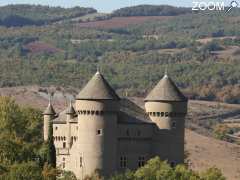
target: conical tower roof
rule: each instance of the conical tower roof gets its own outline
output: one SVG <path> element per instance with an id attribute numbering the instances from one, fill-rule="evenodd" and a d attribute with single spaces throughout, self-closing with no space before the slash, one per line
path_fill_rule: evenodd
<path id="1" fill-rule="evenodd" d="M 181 92 L 177 87 L 170 77 L 166 74 L 164 76 L 154 88 L 148 95 L 145 99 L 145 101 L 187 101 L 187 99 Z"/>
<path id="2" fill-rule="evenodd" d="M 70 104 L 66 111 L 66 114 L 75 114 L 76 112 L 73 107 L 72 104 L 71 100 L 70 103 Z"/>
<path id="3" fill-rule="evenodd" d="M 85 100 L 120 100 L 119 96 L 116 93 L 113 89 L 108 83 L 100 72 L 97 72 L 86 85 L 80 92 L 77 96 L 76 99 Z"/>
<path id="4" fill-rule="evenodd" d="M 49 103 L 47 107 L 43 113 L 45 115 L 55 115 L 56 113 L 51 103 L 51 101 L 49 101 Z"/>

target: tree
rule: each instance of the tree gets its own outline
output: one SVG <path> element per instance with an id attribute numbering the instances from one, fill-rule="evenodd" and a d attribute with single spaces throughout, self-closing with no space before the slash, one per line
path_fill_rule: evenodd
<path id="1" fill-rule="evenodd" d="M 201 174 L 202 179 L 205 180 L 226 180 L 226 178 L 224 177 L 219 169 L 215 167 L 213 167 L 206 170 L 206 171 Z"/>
<path id="2" fill-rule="evenodd" d="M 77 179 L 73 172 L 69 171 L 62 171 L 61 173 L 61 177 L 60 177 L 57 179 L 64 180 L 77 180 Z"/>
<path id="3" fill-rule="evenodd" d="M 58 175 L 60 174 L 59 170 L 56 170 L 58 169 L 52 167 L 52 166 L 47 163 L 45 163 L 43 167 L 42 173 L 43 177 L 44 180 L 55 180 Z"/>
<path id="4" fill-rule="evenodd" d="M 151 159 L 142 167 L 134 171 L 127 170 L 125 173 L 116 174 L 109 179 L 114 180 L 225 180 L 225 178 L 222 174 L 220 170 L 216 168 L 212 168 L 208 169 L 200 175 L 196 172 L 187 168 L 187 166 L 183 165 L 177 165 L 176 167 L 172 167 L 165 161 L 161 161 L 159 157 L 154 157 L 156 158 Z"/>
<path id="5" fill-rule="evenodd" d="M 9 170 L 9 172 L 5 177 L 6 180 L 38 180 L 42 180 L 41 168 L 34 162 L 24 162 L 26 163 L 16 164 L 12 165 Z"/>
<path id="6" fill-rule="evenodd" d="M 51 120 L 49 123 L 49 135 L 47 143 L 47 151 L 46 162 L 54 168 L 56 168 L 56 151 L 53 138 L 53 128 Z"/>

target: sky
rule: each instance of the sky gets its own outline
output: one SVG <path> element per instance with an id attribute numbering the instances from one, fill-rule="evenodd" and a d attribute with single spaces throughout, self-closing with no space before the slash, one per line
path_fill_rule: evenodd
<path id="1" fill-rule="evenodd" d="M 148 4 L 159 5 L 166 4 L 175 6 L 179 6 L 192 7 L 193 5 L 193 1 L 197 1 L 199 2 L 203 1 L 208 2 L 212 1 L 219 2 L 224 2 L 228 4 L 230 0 L 0 0 L 0 6 L 1 6 L 9 4 L 37 4 L 54 6 L 69 7 L 79 6 L 84 7 L 92 7 L 96 9 L 100 12 L 110 12 L 119 8 L 124 7 L 142 4 Z"/>

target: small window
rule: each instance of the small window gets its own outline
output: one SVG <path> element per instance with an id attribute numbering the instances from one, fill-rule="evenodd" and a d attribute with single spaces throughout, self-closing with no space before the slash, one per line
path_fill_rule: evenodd
<path id="1" fill-rule="evenodd" d="M 153 112 L 153 116 L 156 116 L 156 112 Z"/>
<path id="2" fill-rule="evenodd" d="M 150 112 L 150 116 L 152 116 L 152 112 Z"/>
<path id="3" fill-rule="evenodd" d="M 126 168 L 127 166 L 127 157 L 125 156 L 121 156 L 120 159 L 120 167 L 122 168 Z"/>
<path id="4" fill-rule="evenodd" d="M 164 112 L 161 112 L 161 117 L 164 117 Z"/>
<path id="5" fill-rule="evenodd" d="M 65 135 L 63 139 L 64 139 L 65 142 L 66 138 Z"/>
<path id="6" fill-rule="evenodd" d="M 176 126 L 176 121 L 173 121 L 171 126 L 172 126 L 173 129 L 175 129 L 177 125 Z"/>
<path id="7" fill-rule="evenodd" d="M 97 131 L 97 135 L 102 135 L 102 129 L 98 129 Z"/>
<path id="8" fill-rule="evenodd" d="M 63 148 L 66 148 L 66 142 L 63 142 Z"/>
<path id="9" fill-rule="evenodd" d="M 55 130 L 58 130 L 58 127 L 56 125 Z"/>
<path id="10" fill-rule="evenodd" d="M 91 114 L 90 113 L 89 109 L 87 112 L 87 115 Z"/>
<path id="11" fill-rule="evenodd" d="M 137 130 L 137 136 L 140 136 L 141 135 L 141 131 L 139 130 Z"/>
<path id="12" fill-rule="evenodd" d="M 159 117 L 160 116 L 160 112 L 157 112 L 157 116 Z"/>
<path id="13" fill-rule="evenodd" d="M 138 167 L 140 167 L 144 166 L 145 162 L 145 157 L 143 156 L 139 156 L 138 161 Z"/>
<path id="14" fill-rule="evenodd" d="M 84 116 L 86 114 L 86 110 L 84 110 L 83 112 Z"/>
<path id="15" fill-rule="evenodd" d="M 63 168 L 65 168 L 65 162 L 62 163 Z"/>
<path id="16" fill-rule="evenodd" d="M 95 115 L 99 115 L 99 111 L 94 112 L 97 114 Z"/>
<path id="17" fill-rule="evenodd" d="M 65 157 L 63 157 L 63 161 L 65 161 Z"/>
<path id="18" fill-rule="evenodd" d="M 84 158 L 80 157 L 80 165 L 79 163 L 80 167 L 83 167 L 83 159 Z"/>
<path id="19" fill-rule="evenodd" d="M 128 128 L 126 131 L 126 135 L 129 136 L 130 136 L 130 133 Z"/>

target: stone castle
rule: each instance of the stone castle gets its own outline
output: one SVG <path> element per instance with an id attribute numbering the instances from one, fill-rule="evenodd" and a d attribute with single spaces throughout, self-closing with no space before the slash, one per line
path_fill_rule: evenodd
<path id="1" fill-rule="evenodd" d="M 57 158 L 57 166 L 64 170 L 71 171 L 80 179 L 95 172 L 95 170 L 99 170 L 103 175 L 108 176 L 116 172 L 122 171 L 126 169 L 136 169 L 144 165 L 147 160 L 158 155 L 162 160 L 166 160 L 173 166 L 184 161 L 184 134 L 185 118 L 187 111 L 187 99 L 180 91 L 168 75 L 165 75 L 145 99 L 145 110 L 144 110 L 129 100 L 118 96 L 105 79 L 101 73 L 97 72 L 76 97 L 75 104 L 70 103 L 69 107 L 57 115 L 53 107 L 50 102 L 44 113 L 44 140 L 47 141 L 48 137 L 48 133 L 49 123 L 53 123 L 53 135 Z"/>

